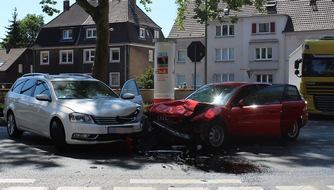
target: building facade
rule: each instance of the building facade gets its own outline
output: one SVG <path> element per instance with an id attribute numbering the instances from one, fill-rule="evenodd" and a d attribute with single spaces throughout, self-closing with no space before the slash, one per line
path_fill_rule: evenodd
<path id="1" fill-rule="evenodd" d="M 224 13 L 225 22 L 221 22 L 217 20 L 210 22 L 207 27 L 207 73 L 205 74 L 204 58 L 199 65 L 196 75 L 200 82 L 195 81 L 199 85 L 204 83 L 206 77 L 208 83 L 215 82 L 234 81 L 257 82 L 282 83 L 289 83 L 294 72 L 289 63 L 289 56 L 302 44 L 305 39 L 311 39 L 318 38 L 323 35 L 334 35 L 334 2 L 329 0 L 323 1 L 316 1 L 316 8 L 307 0 L 295 1 L 287 0 L 269 1 L 265 8 L 266 12 L 260 13 L 253 6 L 246 6 L 239 12 L 226 10 Z M 185 27 L 184 31 L 179 30 L 175 23 L 168 37 L 176 39 L 176 58 L 181 51 L 183 55 L 187 55 L 187 47 L 193 41 L 200 41 L 205 42 L 205 27 L 192 18 L 195 4 L 195 0 L 191 0 L 188 10 L 190 12 L 184 22 Z M 175 67 L 176 87 L 182 82 L 193 84 L 194 77 L 194 65 L 189 58 L 181 56 L 183 61 L 180 65 L 176 59 Z M 237 22 L 231 23 L 234 16 L 238 17 Z M 222 3 L 220 7 L 225 7 Z"/>
<path id="2" fill-rule="evenodd" d="M 33 50 L 33 71 L 37 72 L 53 74 L 66 73 L 82 73 L 91 74 L 95 55 L 96 33 L 96 27 L 94 22 L 90 16 L 76 3 L 70 6 L 68 0 L 64 0 L 64 11 L 58 16 L 43 27 L 31 49 Z M 109 51 L 109 62 L 107 67 L 108 83 L 112 88 L 118 88 L 122 86 L 125 81 L 145 73 L 147 67 L 153 66 L 154 60 L 154 38 L 163 38 L 161 28 L 142 11 L 136 4 L 136 0 L 110 0 L 109 21 L 110 34 Z"/>

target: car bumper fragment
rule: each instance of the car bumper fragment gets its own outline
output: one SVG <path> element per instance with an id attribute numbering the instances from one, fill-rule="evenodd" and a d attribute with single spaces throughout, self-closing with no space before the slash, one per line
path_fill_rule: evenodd
<path id="1" fill-rule="evenodd" d="M 173 135 L 174 135 L 181 138 L 189 140 L 191 139 L 190 135 L 182 133 L 171 128 L 158 122 L 154 121 L 153 120 L 153 124 L 154 124 L 166 131 Z"/>

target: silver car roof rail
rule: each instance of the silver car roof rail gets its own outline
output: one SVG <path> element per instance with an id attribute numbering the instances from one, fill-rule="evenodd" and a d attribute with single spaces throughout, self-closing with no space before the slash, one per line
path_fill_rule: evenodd
<path id="1" fill-rule="evenodd" d="M 24 74 L 22 77 L 36 76 L 44 76 L 45 78 L 49 78 L 49 75 L 44 73 L 26 73 L 28 74 Z"/>
<path id="2" fill-rule="evenodd" d="M 59 74 L 59 76 L 77 76 L 89 78 L 94 78 L 91 76 L 86 74 L 76 73 L 61 73 L 63 74 Z"/>

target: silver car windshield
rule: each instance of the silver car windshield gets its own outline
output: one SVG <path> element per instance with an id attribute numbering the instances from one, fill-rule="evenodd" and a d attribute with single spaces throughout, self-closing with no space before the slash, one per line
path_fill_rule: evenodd
<path id="1" fill-rule="evenodd" d="M 187 97 L 186 99 L 196 100 L 196 101 L 213 104 L 224 106 L 232 96 L 236 90 L 237 87 L 232 86 L 212 85 L 206 85 L 198 89 Z"/>
<path id="2" fill-rule="evenodd" d="M 56 95 L 58 99 L 89 99 L 110 98 L 118 98 L 118 95 L 114 92 L 107 86 L 101 82 L 97 81 L 52 81 L 52 84 Z"/>

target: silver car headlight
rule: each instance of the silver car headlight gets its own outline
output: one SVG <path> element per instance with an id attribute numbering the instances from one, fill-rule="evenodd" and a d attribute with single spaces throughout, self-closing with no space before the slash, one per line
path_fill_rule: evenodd
<path id="1" fill-rule="evenodd" d="M 69 118 L 71 122 L 80 123 L 94 124 L 94 121 L 90 115 L 79 113 L 71 113 L 70 115 L 69 113 Z"/>

